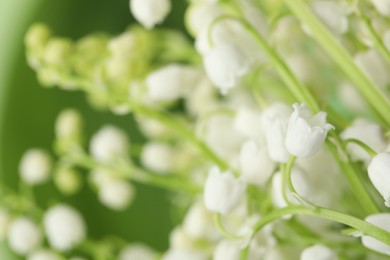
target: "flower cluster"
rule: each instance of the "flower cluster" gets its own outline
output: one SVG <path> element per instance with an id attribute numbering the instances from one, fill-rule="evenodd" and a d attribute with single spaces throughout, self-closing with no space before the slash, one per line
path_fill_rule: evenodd
<path id="1" fill-rule="evenodd" d="M 93 108 L 110 111 L 115 115 L 131 115 L 144 139 L 139 140 L 129 135 L 128 130 L 106 123 L 89 138 L 83 129 L 84 119 L 76 109 L 66 109 L 59 114 L 56 122 L 53 154 L 39 148 L 29 149 L 21 158 L 19 170 L 22 187 L 19 193 L 7 194 L 0 205 L 0 239 L 6 239 L 10 248 L 16 253 L 34 260 L 81 256 L 99 259 L 155 259 L 174 260 L 303 259 L 386 259 L 390 254 L 390 124 L 389 77 L 387 71 L 390 65 L 390 2 L 386 0 L 370 2 L 341 0 L 335 1 L 312 0 L 257 1 L 251 0 L 196 0 L 189 2 L 185 15 L 186 27 L 194 43 L 180 32 L 162 29 L 160 25 L 174 8 L 170 0 L 129 0 L 131 14 L 142 26 L 133 26 L 118 36 L 94 34 L 75 40 L 53 36 L 49 28 L 42 24 L 33 25 L 26 34 L 27 59 L 43 86 L 57 86 L 65 90 L 84 91 Z M 115 211 L 127 210 L 137 198 L 139 183 L 163 188 L 170 192 L 171 204 L 183 211 L 169 237 L 169 247 L 163 253 L 143 244 L 126 242 L 118 238 L 95 241 L 88 236 L 87 220 L 72 206 L 60 202 L 43 210 L 33 200 L 34 189 L 51 179 L 63 196 L 77 195 L 88 183 L 101 204 Z"/>

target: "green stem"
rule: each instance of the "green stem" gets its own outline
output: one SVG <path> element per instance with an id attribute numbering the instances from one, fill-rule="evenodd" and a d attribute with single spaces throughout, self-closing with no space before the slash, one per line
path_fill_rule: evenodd
<path id="1" fill-rule="evenodd" d="M 238 236 L 232 233 L 225 229 L 222 223 L 221 215 L 217 213 L 215 213 L 214 216 L 214 221 L 215 225 L 220 233 L 226 238 L 232 240 L 240 240 L 244 238 L 242 236 Z"/>
<path id="2" fill-rule="evenodd" d="M 348 145 L 346 144 L 353 143 L 360 146 L 363 149 L 372 157 L 375 157 L 377 154 L 377 152 L 365 143 L 357 139 L 352 138 L 344 140 L 343 141 L 344 146 L 347 146 Z"/>
<path id="3" fill-rule="evenodd" d="M 284 1 L 293 13 L 303 24 L 309 28 L 313 37 L 322 47 L 328 54 L 350 78 L 354 84 L 368 102 L 381 117 L 388 126 L 390 126 L 390 105 L 389 101 L 373 82 L 367 77 L 355 63 L 350 55 L 333 36 L 331 33 L 313 13 L 304 0 L 284 0 Z"/>

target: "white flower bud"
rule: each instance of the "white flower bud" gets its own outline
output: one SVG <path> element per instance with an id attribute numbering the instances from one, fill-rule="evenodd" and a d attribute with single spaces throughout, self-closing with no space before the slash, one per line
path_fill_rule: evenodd
<path id="1" fill-rule="evenodd" d="M 172 101 L 181 97 L 182 97 L 189 92 L 198 80 L 200 75 L 199 71 L 194 68 L 188 66 L 176 64 L 171 64 L 157 70 L 149 74 L 146 79 L 146 84 L 148 89 L 148 93 L 151 99 L 155 101 Z"/>
<path id="2" fill-rule="evenodd" d="M 135 260 L 137 259 L 142 260 L 155 260 L 157 257 L 156 253 L 149 247 L 143 244 L 142 244 L 134 243 L 136 244 L 131 244 L 122 249 L 119 255 L 119 260 Z"/>
<path id="3" fill-rule="evenodd" d="M 59 114 L 56 121 L 55 128 L 56 137 L 60 139 L 65 138 L 65 139 L 72 138 L 76 138 L 80 136 L 82 124 L 82 120 L 81 116 L 77 110 L 73 109 L 65 109 Z"/>
<path id="4" fill-rule="evenodd" d="M 241 248 L 239 243 L 236 241 L 232 241 L 224 239 L 219 242 L 214 250 L 213 256 L 213 260 L 236 260 L 240 259 L 241 252 Z"/>
<path id="5" fill-rule="evenodd" d="M 215 19 L 223 14 L 224 12 L 220 6 L 216 3 L 208 1 L 204 1 L 191 4 L 186 13 L 186 25 L 189 31 L 195 36 L 196 36 L 202 31 L 206 30 Z"/>
<path id="6" fill-rule="evenodd" d="M 162 23 L 165 18 L 171 10 L 171 4 L 170 0 L 130 0 L 130 8 L 131 12 L 135 19 L 139 22 L 145 27 L 149 29 L 153 28 L 157 24 Z"/>
<path id="7" fill-rule="evenodd" d="M 229 172 L 221 172 L 217 167 L 213 167 L 209 172 L 205 185 L 204 190 L 204 199 L 206 207 L 211 211 L 214 211 L 219 213 L 225 215 L 231 212 L 238 206 L 240 202 L 243 197 L 246 187 L 245 183 L 241 180 L 236 178 Z"/>
<path id="8" fill-rule="evenodd" d="M 214 240 L 218 235 L 217 231 L 214 225 L 212 213 L 206 209 L 203 203 L 199 202 L 191 206 L 187 213 L 183 222 L 183 228 L 186 232 L 188 234 L 192 237 L 196 239 L 207 239 Z"/>
<path id="9" fill-rule="evenodd" d="M 143 147 L 141 155 L 141 160 L 143 165 L 149 169 L 158 173 L 169 173 L 172 169 L 173 164 L 174 160 L 174 151 L 168 144 L 161 142 L 149 142 Z"/>
<path id="10" fill-rule="evenodd" d="M 387 72 L 389 71 L 389 66 L 384 58 L 376 49 L 371 49 L 364 52 L 358 53 L 355 57 L 355 62 L 363 71 L 367 76 L 370 79 L 379 87 L 383 89 L 388 85 L 390 81 L 390 77 Z"/>
<path id="11" fill-rule="evenodd" d="M 171 248 L 188 250 L 195 249 L 196 249 L 196 247 L 195 240 L 180 226 L 178 226 L 171 231 L 169 238 L 170 243 L 169 243 Z"/>
<path id="12" fill-rule="evenodd" d="M 26 217 L 21 217 L 12 221 L 8 231 L 8 241 L 11 249 L 16 253 L 21 255 L 25 255 L 31 252 L 41 245 L 42 240 L 42 236 L 41 232 L 36 224 L 30 219 Z"/>
<path id="13" fill-rule="evenodd" d="M 321 260 L 337 260 L 338 258 L 334 251 L 329 248 L 325 246 L 320 244 L 317 244 L 310 247 L 304 249 L 301 255 L 300 260 L 314 260 L 312 259 Z"/>
<path id="14" fill-rule="evenodd" d="M 123 210 L 130 205 L 134 198 L 135 194 L 135 190 L 132 184 L 126 181 L 122 180 L 115 179 L 111 179 L 101 184 L 98 194 L 100 202 L 106 206 L 114 210 Z"/>
<path id="15" fill-rule="evenodd" d="M 66 66 L 66 62 L 69 58 L 72 50 L 72 43 L 69 39 L 53 38 L 52 38 L 46 44 L 43 56 L 45 63 L 52 66 L 57 66 L 61 67 Z"/>
<path id="16" fill-rule="evenodd" d="M 320 112 L 314 116 L 312 114 L 310 110 L 307 106 L 303 104 L 299 105 L 295 103 L 293 106 L 295 110 L 290 117 L 287 130 L 286 141 L 286 145 L 287 149 L 292 155 L 303 158 L 312 156 L 320 149 L 324 142 L 326 138 L 328 131 L 335 128 L 330 124 L 326 124 L 326 112 Z"/>
<path id="17" fill-rule="evenodd" d="M 46 181 L 49 177 L 52 165 L 52 162 L 50 157 L 46 151 L 39 149 L 30 149 L 25 152 L 20 162 L 19 169 L 22 180 L 29 184 L 33 185 L 40 184 Z"/>
<path id="18" fill-rule="evenodd" d="M 390 255 L 390 246 L 376 239 L 369 236 L 362 236 L 361 241 L 362 239 L 362 244 L 366 247 L 372 250 L 386 255 Z M 377 214 L 371 215 L 365 218 L 365 221 L 374 225 L 386 231 L 390 232 L 390 213 L 381 213 Z"/>
<path id="19" fill-rule="evenodd" d="M 238 48 L 234 45 L 230 44 L 222 44 L 217 46 L 205 55 L 204 60 L 204 66 L 207 74 L 209 78 L 220 90 L 222 94 L 227 94 L 227 92 L 238 84 L 243 76 L 249 72 L 251 66 L 250 62 L 244 53 Z"/>
<path id="20" fill-rule="evenodd" d="M 249 138 L 254 139 L 257 141 L 262 141 L 263 137 L 262 133 L 261 120 L 260 112 L 258 110 L 252 109 L 245 107 L 240 107 L 237 112 L 234 123 L 235 128 L 244 136 Z"/>
<path id="21" fill-rule="evenodd" d="M 386 16 L 390 16 L 390 1 L 388 0 L 371 0 L 372 3 L 375 7 L 377 11 L 381 14 Z"/>
<path id="22" fill-rule="evenodd" d="M 57 171 L 54 176 L 54 182 L 56 186 L 60 191 L 61 192 L 66 195 L 72 195 L 79 191 L 81 187 L 81 180 L 80 173 L 74 169 L 67 167 L 62 167 L 57 170 Z"/>
<path id="23" fill-rule="evenodd" d="M 239 160 L 242 177 L 247 183 L 263 186 L 267 182 L 273 171 L 275 164 L 270 158 L 267 150 L 264 145 L 260 146 L 256 142 L 252 141 L 247 141 L 242 147 Z"/>
<path id="24" fill-rule="evenodd" d="M 44 215 L 44 226 L 47 238 L 51 246 L 56 249 L 62 251 L 67 251 L 71 249 L 83 241 L 86 235 L 86 227 L 83 218 L 80 213 L 73 208 L 67 205 L 63 204 L 59 204 L 50 208 Z"/>
<path id="25" fill-rule="evenodd" d="M 93 157 L 98 160 L 105 163 L 112 161 L 118 158 L 126 158 L 127 154 L 128 146 L 128 139 L 125 132 L 111 125 L 107 125 L 102 128 L 92 137 L 90 147 L 90 151 Z"/>
<path id="26" fill-rule="evenodd" d="M 377 152 L 381 151 L 385 148 L 386 144 L 384 135 L 381 126 L 377 124 L 368 121 L 364 119 L 357 119 L 339 135 L 344 140 L 353 138 L 361 141 L 373 149 Z M 352 143 L 347 145 L 347 149 L 351 156 L 353 160 L 361 160 L 368 164 L 371 159 L 370 155 L 362 148 L 358 145 Z"/>
<path id="27" fill-rule="evenodd" d="M 110 40 L 108 44 L 108 48 L 110 52 L 113 56 L 116 56 L 123 59 L 130 59 L 134 54 L 137 48 L 137 39 L 136 34 L 132 31 L 126 31 L 120 35 Z"/>
<path id="28" fill-rule="evenodd" d="M 59 255 L 52 251 L 43 249 L 42 249 L 35 251 L 31 254 L 28 256 L 27 260 L 60 260 L 62 259 Z"/>
<path id="29" fill-rule="evenodd" d="M 215 89 L 210 81 L 206 76 L 207 75 L 202 75 L 198 82 L 192 91 L 191 90 L 191 95 L 187 95 L 185 105 L 187 110 L 191 115 L 198 116 L 206 113 L 210 111 L 215 108 L 216 108 L 217 104 L 217 97 Z"/>
<path id="30" fill-rule="evenodd" d="M 368 174 L 371 181 L 374 186 L 377 190 L 383 197 L 385 201 L 385 205 L 390 208 L 390 152 L 380 153 L 374 157 L 368 167 Z"/>
<path id="31" fill-rule="evenodd" d="M 346 33 L 348 30 L 348 22 L 347 13 L 344 7 L 337 3 L 329 1 L 319 0 L 321 1 L 315 1 L 310 5 L 315 14 L 322 20 L 329 29 L 331 31 L 336 34 L 340 35 Z"/>
<path id="32" fill-rule="evenodd" d="M 28 49 L 29 48 L 33 48 L 31 49 L 39 48 L 43 48 L 46 43 L 50 37 L 51 33 L 49 29 L 46 25 L 38 23 L 33 25 L 28 29 L 28 30 L 25 37 L 25 43 Z"/>
<path id="33" fill-rule="evenodd" d="M 287 162 L 290 156 L 289 152 L 287 150 L 285 142 L 286 137 L 289 118 L 292 112 L 291 107 L 283 103 L 275 103 L 269 107 L 263 112 L 261 120 L 264 133 L 270 157 L 272 160 L 283 163 Z"/>

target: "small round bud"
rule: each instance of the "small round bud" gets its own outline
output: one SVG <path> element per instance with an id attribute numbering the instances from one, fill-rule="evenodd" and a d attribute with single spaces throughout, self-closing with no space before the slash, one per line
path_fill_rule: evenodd
<path id="1" fill-rule="evenodd" d="M 28 256 L 27 260 L 62 260 L 62 259 L 59 255 L 52 251 L 44 249 L 40 249 L 40 250 L 35 251 L 31 254 Z"/>
<path id="2" fill-rule="evenodd" d="M 62 193 L 66 195 L 72 195 L 76 193 L 80 190 L 82 182 L 81 183 L 80 173 L 78 172 L 74 169 L 67 167 L 60 167 L 62 168 L 58 169 L 54 176 L 54 181 L 56 186 L 60 191 Z"/>
<path id="3" fill-rule="evenodd" d="M 65 109 L 59 114 L 56 121 L 55 128 L 56 137 L 59 139 L 65 139 L 76 138 L 80 136 L 80 134 L 82 126 L 82 118 L 80 114 L 77 110 L 73 109 Z"/>
<path id="4" fill-rule="evenodd" d="M 118 211 L 126 209 L 130 205 L 134 198 L 135 194 L 135 190 L 132 184 L 126 181 L 119 180 L 115 179 L 111 179 L 106 182 L 102 183 L 101 184 L 98 195 L 101 203 L 110 208 Z"/>
<path id="5" fill-rule="evenodd" d="M 141 158 L 142 164 L 151 170 L 157 173 L 168 173 L 172 170 L 174 159 L 174 152 L 172 148 L 168 145 L 164 143 L 160 142 L 149 142 L 144 146 L 142 151 Z"/>
<path id="6" fill-rule="evenodd" d="M 133 260 L 137 259 L 142 260 L 153 260 L 157 257 L 155 252 L 149 247 L 145 245 L 141 244 L 131 244 L 126 246 L 126 247 L 122 249 L 119 255 L 119 260 Z"/>
<path id="7" fill-rule="evenodd" d="M 42 240 L 42 236 L 41 232 L 36 224 L 30 219 L 26 217 L 21 217 L 12 221 L 12 222 L 9 228 L 8 235 L 8 239 L 10 247 L 14 252 L 21 255 L 25 255 L 31 252 L 35 249 L 40 245 Z"/>
<path id="8" fill-rule="evenodd" d="M 70 53 L 72 48 L 72 43 L 69 39 L 65 39 L 54 38 L 49 40 L 45 48 L 43 56 L 44 61 L 49 65 L 58 66 L 66 66 L 66 61 L 69 60 Z"/>
<path id="9" fill-rule="evenodd" d="M 171 4 L 170 0 L 130 0 L 130 8 L 131 12 L 137 21 L 141 23 L 145 27 L 149 29 L 153 28 L 157 24 L 161 23 L 169 13 L 171 9 Z"/>
<path id="10" fill-rule="evenodd" d="M 32 185 L 40 184 L 46 181 L 49 177 L 51 169 L 52 163 L 50 156 L 44 150 L 38 149 L 30 149 L 25 152 L 21 160 L 19 167 L 20 172 L 22 180 Z"/>
<path id="11" fill-rule="evenodd" d="M 50 37 L 51 33 L 49 29 L 46 25 L 39 23 L 32 25 L 28 30 L 25 37 L 25 43 L 27 47 L 33 49 L 38 48 L 42 48 L 46 43 Z"/>

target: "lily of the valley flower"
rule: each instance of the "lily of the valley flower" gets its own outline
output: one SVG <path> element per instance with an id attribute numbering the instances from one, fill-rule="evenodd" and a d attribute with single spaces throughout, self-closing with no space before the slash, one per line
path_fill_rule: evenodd
<path id="1" fill-rule="evenodd" d="M 368 174 L 371 181 L 374 186 L 383 197 L 385 201 L 385 205 L 390 208 L 390 152 L 385 153 L 380 153 L 374 157 L 368 167 Z"/>
<path id="2" fill-rule="evenodd" d="M 132 13 L 136 20 L 142 24 L 145 27 L 149 29 L 153 28 L 157 24 L 161 23 L 169 13 L 171 9 L 171 4 L 170 0 L 130 0 L 130 8 Z"/>
<path id="3" fill-rule="evenodd" d="M 21 178 L 27 183 L 33 185 L 40 184 L 46 181 L 49 177 L 51 169 L 52 164 L 50 156 L 44 150 L 38 149 L 31 149 L 26 151 L 21 160 L 19 167 Z"/>
<path id="4" fill-rule="evenodd" d="M 301 255 L 300 260 L 311 260 L 315 259 L 322 260 L 337 260 L 338 258 L 334 251 L 333 251 L 329 248 L 325 246 L 320 244 L 316 244 L 303 250 L 302 254 Z"/>
<path id="5" fill-rule="evenodd" d="M 10 248 L 15 252 L 21 255 L 25 255 L 31 252 L 39 247 L 42 241 L 42 235 L 40 230 L 36 223 L 29 218 L 25 217 L 20 217 L 12 221 L 9 228 L 8 233 L 8 240 Z"/>
<path id="6" fill-rule="evenodd" d="M 211 211 L 217 212 L 224 215 L 228 214 L 236 208 L 240 202 L 244 194 L 246 187 L 245 183 L 241 180 L 234 177 L 232 173 L 228 172 L 221 172 L 217 167 L 213 167 L 210 171 L 207 178 L 204 189 L 204 199 L 206 207 Z"/>
<path id="7" fill-rule="evenodd" d="M 371 1 L 375 7 L 377 11 L 383 15 L 388 16 L 390 16 L 390 1 L 388 0 L 371 0 Z"/>
<path id="8" fill-rule="evenodd" d="M 382 242 L 369 236 L 362 236 L 362 244 L 366 247 L 372 250 L 383 254 L 390 255 L 390 246 L 389 246 Z M 365 218 L 365 221 L 374 225 L 380 228 L 390 232 L 390 213 L 381 213 L 377 214 L 371 215 Z"/>
<path id="9" fill-rule="evenodd" d="M 288 151 L 294 156 L 304 158 L 309 157 L 313 155 L 320 149 L 326 138 L 328 131 L 335 128 L 333 125 L 326 123 L 326 119 L 327 113 L 322 111 L 317 114 L 313 116 L 310 110 L 307 106 L 303 104 L 299 105 L 295 103 L 293 106 L 295 110 L 292 114 L 289 120 L 286 138 L 286 146 Z"/>

